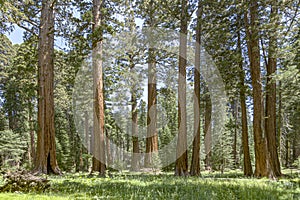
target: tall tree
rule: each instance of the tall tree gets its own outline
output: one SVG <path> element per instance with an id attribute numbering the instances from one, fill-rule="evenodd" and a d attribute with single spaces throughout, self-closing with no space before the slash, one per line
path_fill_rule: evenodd
<path id="1" fill-rule="evenodd" d="M 253 121 L 253 125 L 255 153 L 255 176 L 260 177 L 264 176 L 268 176 L 267 162 L 266 151 L 267 153 L 266 140 L 263 134 L 262 125 L 263 108 L 262 87 L 261 77 L 260 60 L 259 32 L 258 19 L 259 14 L 258 9 L 258 0 L 249 0 L 249 9 L 250 21 L 249 23 L 248 10 L 245 14 L 245 20 L 247 40 L 248 53 L 250 61 L 250 66 L 252 83 L 253 91 L 253 104 L 254 110 Z"/>
<path id="2" fill-rule="evenodd" d="M 92 56 L 94 79 L 94 132 L 93 130 L 94 138 L 94 143 L 93 148 L 94 146 L 93 171 L 98 171 L 100 176 L 104 176 L 106 171 L 105 142 L 104 119 L 104 106 L 103 83 L 103 68 L 102 63 L 103 41 L 103 24 L 104 0 L 93 0 L 93 28 L 92 26 L 93 36 L 92 46 L 93 48 L 92 52 Z"/>
<path id="3" fill-rule="evenodd" d="M 200 175 L 200 65 L 201 43 L 201 35 L 202 29 L 201 25 L 202 11 L 202 2 L 203 1 L 199 0 L 198 1 L 197 21 L 196 32 L 195 53 L 195 60 L 194 81 L 194 135 L 193 146 L 192 159 L 190 173 L 192 176 L 196 176 Z"/>
<path id="4" fill-rule="evenodd" d="M 278 20 L 279 22 L 278 15 L 278 5 L 276 0 L 271 0 L 271 12 L 270 16 L 271 28 L 269 39 L 268 63 L 266 63 L 267 73 L 266 93 L 265 118 L 265 131 L 267 142 L 269 157 L 268 156 L 270 167 L 275 176 L 281 176 L 281 173 L 279 160 L 277 147 L 278 147 L 276 140 L 277 140 L 276 135 L 276 81 L 272 77 L 276 74 L 277 60 L 277 38 Z"/>
<path id="5" fill-rule="evenodd" d="M 153 158 L 153 153 L 157 153 L 158 149 L 158 145 L 157 122 L 157 78 L 156 59 L 155 50 L 153 42 L 154 38 L 153 32 L 152 28 L 156 27 L 155 16 L 155 8 L 154 1 L 150 0 L 149 5 L 149 15 L 147 20 L 147 24 L 149 28 L 149 35 L 150 35 L 148 39 L 149 43 L 148 56 L 148 102 L 147 107 L 148 105 L 147 112 L 147 130 L 146 147 L 146 151 L 144 167 L 150 167 L 153 161 L 152 156 Z"/>
<path id="6" fill-rule="evenodd" d="M 175 175 L 178 176 L 186 176 L 188 173 L 188 165 L 187 142 L 187 132 L 186 109 L 186 77 L 187 55 L 187 40 L 188 18 L 188 4 L 187 0 L 181 0 L 180 33 L 179 59 L 179 63 L 178 86 L 178 137 L 176 150 L 176 154 Z"/>
<path id="7" fill-rule="evenodd" d="M 204 127 L 204 139 L 205 157 L 205 167 L 207 170 L 211 170 L 212 168 L 211 158 L 212 154 L 212 126 L 211 122 L 212 110 L 212 105 L 210 95 L 207 86 L 205 88 L 205 102 Z"/>
<path id="8" fill-rule="evenodd" d="M 138 97 L 138 88 L 137 81 L 139 81 L 134 79 L 133 77 L 134 81 L 131 90 L 131 115 L 132 119 L 131 123 L 132 139 L 132 151 L 131 170 L 136 172 L 139 168 L 139 148 L 138 129 L 138 107 L 137 103 Z M 135 57 L 131 51 L 129 57 L 129 62 L 130 72 L 134 78 L 135 76 L 136 78 L 136 72 L 135 68 L 134 57 Z M 133 23 L 133 21 L 130 22 Z"/>
<path id="9" fill-rule="evenodd" d="M 240 88 L 239 92 L 241 108 L 241 113 L 242 133 L 242 142 L 244 159 L 243 160 L 243 165 L 244 175 L 247 176 L 252 176 L 253 173 L 252 168 L 250 155 L 248 137 L 248 127 L 247 116 L 246 95 L 246 87 L 244 81 L 245 83 L 245 75 L 243 67 L 243 66 L 242 43 L 240 30 L 240 26 L 241 22 L 239 20 L 238 24 L 239 28 L 238 29 L 238 38 L 237 45 L 238 49 L 237 49 L 239 57 L 239 68 Z M 239 16 L 238 19 L 240 18 Z"/>
<path id="10" fill-rule="evenodd" d="M 38 68 L 39 72 L 38 81 L 38 121 L 37 144 L 36 156 L 35 163 L 35 167 L 34 171 L 37 173 L 43 173 L 47 174 L 51 173 L 60 174 L 60 170 L 57 163 L 56 156 L 55 136 L 54 119 L 54 98 L 53 94 L 54 88 L 54 20 L 54 11 L 55 1 L 43 0 L 40 21 L 40 26 L 38 46 Z"/>

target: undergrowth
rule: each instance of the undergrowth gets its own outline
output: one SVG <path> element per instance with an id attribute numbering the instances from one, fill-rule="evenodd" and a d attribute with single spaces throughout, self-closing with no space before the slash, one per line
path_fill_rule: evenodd
<path id="1" fill-rule="evenodd" d="M 266 179 L 244 178 L 240 172 L 235 171 L 233 172 L 227 172 L 223 174 L 217 173 L 211 173 L 203 172 L 200 177 L 185 177 L 187 178 L 175 177 L 169 173 L 158 174 L 132 173 L 128 172 L 118 173 L 111 173 L 105 178 L 100 178 L 96 176 L 89 177 L 87 173 L 67 174 L 60 176 L 50 176 L 47 178 L 51 180 L 51 187 L 44 193 L 32 193 L 26 194 L 18 193 L 0 193 L 0 199 L 53 199 L 57 200 L 64 199 L 139 199 L 202 199 L 219 199 L 223 200 L 230 199 L 271 199 L 285 199 L 289 200 L 296 199 L 300 199 L 300 181 L 299 174 L 294 174 L 285 178 L 280 179 L 277 181 Z M 0 185 L 4 183 L 0 178 Z"/>

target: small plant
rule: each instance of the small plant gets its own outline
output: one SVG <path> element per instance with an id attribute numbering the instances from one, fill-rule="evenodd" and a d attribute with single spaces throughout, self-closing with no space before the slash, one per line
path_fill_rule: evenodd
<path id="1" fill-rule="evenodd" d="M 300 169 L 300 156 L 293 162 L 292 166 L 298 169 Z"/>
<path id="2" fill-rule="evenodd" d="M 153 152 L 151 156 L 152 156 L 152 160 L 151 165 L 152 170 L 155 174 L 160 171 L 161 167 L 162 167 L 160 158 L 158 154 L 158 152 Z"/>

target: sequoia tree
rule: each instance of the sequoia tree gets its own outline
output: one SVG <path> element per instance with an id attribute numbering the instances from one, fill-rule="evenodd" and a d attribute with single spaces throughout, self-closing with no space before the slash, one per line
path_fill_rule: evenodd
<path id="1" fill-rule="evenodd" d="M 245 75 L 243 67 L 242 47 L 242 43 L 240 30 L 238 30 L 237 52 L 239 56 L 239 68 L 240 88 L 239 92 L 241 108 L 241 113 L 242 133 L 242 141 L 244 160 L 243 158 L 244 163 L 243 165 L 244 175 L 247 176 L 252 176 L 253 173 L 252 168 L 250 155 L 248 137 L 248 123 L 247 116 L 246 95 L 246 87 L 244 82 L 245 80 Z M 241 23 L 239 20 L 238 24 L 240 25 Z M 240 17 L 239 15 L 238 20 Z"/>
<path id="2" fill-rule="evenodd" d="M 94 138 L 94 144 L 93 146 L 94 150 L 93 165 L 92 170 L 99 172 L 99 176 L 104 176 L 106 171 L 105 142 L 104 119 L 104 106 L 103 83 L 103 68 L 102 63 L 103 41 L 103 18 L 104 0 L 93 0 L 93 25 L 92 29 L 93 39 L 92 43 L 93 45 L 92 56 L 94 87 L 94 114 L 93 112 L 94 120 L 93 130 Z"/>
<path id="3" fill-rule="evenodd" d="M 253 93 L 253 105 L 254 109 L 253 120 L 254 144 L 255 150 L 255 176 L 260 177 L 264 176 L 268 176 L 267 162 L 266 151 L 267 153 L 266 140 L 263 134 L 262 125 L 263 108 L 262 85 L 261 77 L 260 60 L 259 30 L 258 23 L 258 18 L 259 14 L 258 9 L 258 4 L 257 0 L 250 0 L 249 7 L 250 23 L 248 17 L 248 12 L 245 13 L 245 21 L 247 40 L 248 53 L 250 62 L 251 77 L 252 81 Z"/>
<path id="4" fill-rule="evenodd" d="M 266 114 L 265 121 L 265 131 L 267 140 L 268 152 L 270 167 L 272 171 L 274 176 L 281 176 L 280 166 L 277 149 L 276 136 L 276 81 L 271 77 L 276 74 L 277 60 L 276 52 L 277 46 L 277 38 L 278 20 L 279 22 L 278 15 L 278 9 L 277 4 L 275 0 L 270 3 L 272 3 L 271 8 L 270 21 L 272 26 L 269 38 L 269 42 L 268 61 L 266 64 L 267 73 L 266 96 L 266 102 L 265 109 L 266 107 L 265 116 Z"/>
<path id="5" fill-rule="evenodd" d="M 152 32 L 154 27 L 156 26 L 155 21 L 155 16 L 154 1 L 150 0 L 149 5 L 149 14 L 148 18 L 146 22 L 149 27 L 149 34 L 150 36 L 148 40 L 149 42 L 148 55 L 149 53 L 148 60 L 148 92 L 147 125 L 147 130 L 146 147 L 145 164 L 144 162 L 145 167 L 149 167 L 153 161 L 152 157 L 153 153 L 157 153 L 158 149 L 158 145 L 157 124 L 157 74 L 155 52 L 154 45 L 152 41 L 154 40 Z"/>
<path id="6" fill-rule="evenodd" d="M 187 39 L 188 17 L 188 5 L 187 0 L 181 0 L 180 33 L 179 59 L 179 63 L 178 86 L 178 137 L 176 151 L 176 158 L 177 158 L 175 166 L 175 176 L 186 176 L 188 173 L 188 165 L 187 142 L 187 131 L 186 108 L 186 77 L 187 55 Z"/>
<path id="7" fill-rule="evenodd" d="M 192 160 L 190 172 L 191 175 L 194 176 L 200 175 L 200 122 L 200 62 L 201 40 L 201 26 L 202 8 L 202 4 L 201 0 L 198 0 L 197 22 L 196 31 L 196 35 L 195 56 L 195 60 L 194 81 L 194 136 L 193 145 Z"/>
<path id="8" fill-rule="evenodd" d="M 54 119 L 54 98 L 53 94 L 54 88 L 54 9 L 55 1 L 43 0 L 40 21 L 40 25 L 38 47 L 38 71 L 39 69 L 38 78 L 38 121 L 37 142 L 37 146 L 34 172 L 39 173 L 43 173 L 47 174 L 51 173 L 60 174 L 60 170 L 57 163 L 56 156 L 55 136 Z"/>

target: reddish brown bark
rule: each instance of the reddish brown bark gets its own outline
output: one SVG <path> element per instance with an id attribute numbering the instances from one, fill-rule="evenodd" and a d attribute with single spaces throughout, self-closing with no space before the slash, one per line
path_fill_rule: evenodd
<path id="1" fill-rule="evenodd" d="M 196 34 L 195 55 L 195 61 L 194 82 L 194 137 L 193 144 L 192 159 L 191 164 L 190 173 L 192 176 L 196 176 L 200 175 L 200 64 L 201 38 L 202 28 L 201 24 L 202 12 L 202 4 L 201 0 L 198 0 L 197 24 L 196 30 Z"/>
<path id="2" fill-rule="evenodd" d="M 148 99 L 147 120 L 147 128 L 146 149 L 145 161 L 144 166 L 146 167 L 150 167 L 153 161 L 152 154 L 158 151 L 158 146 L 157 125 L 157 91 L 156 86 L 157 88 L 156 81 L 156 62 L 154 53 L 155 53 L 153 48 L 149 48 L 148 79 Z"/>
<path id="3" fill-rule="evenodd" d="M 258 2 L 255 0 L 250 0 L 249 11 L 250 9 L 250 26 L 248 26 L 248 17 L 246 12 L 245 16 L 248 52 L 250 61 L 251 78 L 252 80 L 253 94 L 253 105 L 254 109 L 253 120 L 254 143 L 255 151 L 255 176 L 259 177 L 268 176 L 267 161 L 266 153 L 267 151 L 266 140 L 263 134 L 262 129 L 263 104 L 262 91 L 261 75 L 260 62 L 260 49 L 259 45 L 258 22 Z"/>
<path id="4" fill-rule="evenodd" d="M 233 151 L 232 150 L 233 159 L 233 166 L 235 169 L 238 165 L 237 147 L 237 130 L 238 126 L 237 122 L 238 114 L 238 104 L 236 100 L 235 99 L 232 103 L 232 112 L 234 120 L 235 125 L 234 128 L 233 147 L 232 145 Z"/>
<path id="5" fill-rule="evenodd" d="M 154 47 L 153 40 L 155 40 L 153 33 L 152 35 L 152 30 L 150 30 L 148 39 L 149 43 L 148 58 L 148 93 L 147 116 L 147 128 L 146 147 L 146 151 L 144 163 L 144 167 L 150 167 L 154 164 L 153 155 L 158 152 L 158 146 L 157 123 L 157 82 L 155 50 Z M 155 20 L 155 16 L 154 1 L 150 0 L 149 5 L 149 19 L 147 22 L 150 29 L 156 26 Z"/>
<path id="6" fill-rule="evenodd" d="M 204 125 L 204 138 L 205 156 L 205 169 L 207 170 L 211 170 L 212 168 L 211 158 L 212 150 L 212 139 L 211 124 L 212 106 L 210 96 L 207 87 L 205 89 L 205 97 L 206 95 L 205 102 L 205 106 Z"/>
<path id="7" fill-rule="evenodd" d="M 187 32 L 188 20 L 187 22 L 188 13 L 187 6 L 188 4 L 186 0 L 181 0 L 181 15 L 180 36 L 179 59 L 179 66 L 178 89 L 178 136 L 176 152 L 176 157 L 177 159 L 175 165 L 175 176 L 184 176 L 188 175 L 188 165 L 187 142 L 187 132 L 186 109 L 186 73 L 187 59 L 186 61 L 187 53 Z"/>
<path id="8" fill-rule="evenodd" d="M 248 125 L 246 101 L 246 87 L 244 82 L 245 80 L 245 75 L 243 67 L 242 47 L 241 44 L 242 46 L 240 31 L 238 31 L 238 51 L 240 58 L 239 66 L 240 72 L 239 76 L 240 80 L 240 92 L 239 90 L 240 97 L 242 125 L 242 142 L 244 159 L 243 160 L 243 165 L 244 175 L 247 176 L 252 176 L 253 172 L 251 162 L 249 147 L 248 136 Z"/>
<path id="9" fill-rule="evenodd" d="M 269 164 L 274 176 L 278 177 L 282 175 L 281 174 L 279 159 L 277 151 L 276 134 L 276 81 L 272 77 L 276 72 L 277 60 L 276 56 L 277 42 L 277 36 L 276 36 L 278 20 L 277 18 L 278 13 L 276 5 L 272 5 L 271 10 L 271 18 L 270 20 L 274 25 L 272 29 L 273 30 L 271 34 L 269 43 L 268 62 L 266 65 L 267 71 L 266 97 L 265 126 L 265 132 L 267 140 L 268 149 L 269 157 Z"/>
<path id="10" fill-rule="evenodd" d="M 131 169 L 133 171 L 138 171 L 139 169 L 139 149 L 138 130 L 138 120 L 137 101 L 137 83 L 134 83 L 131 93 L 131 102 L 132 104 L 131 109 L 132 122 L 131 126 L 132 132 L 132 142 L 133 148 L 132 152 Z M 130 70 L 132 74 L 135 74 L 134 67 L 135 66 L 133 62 L 132 57 L 130 57 Z"/>
<path id="11" fill-rule="evenodd" d="M 54 98 L 53 94 L 54 88 L 54 64 L 53 60 L 54 56 L 54 11 L 53 6 L 54 6 L 52 1 L 42 0 L 42 7 L 40 25 L 39 39 L 38 43 L 39 47 L 38 52 L 38 67 L 39 71 L 38 82 L 38 121 L 37 144 L 35 164 L 34 173 L 43 173 L 47 174 L 52 173 L 59 174 L 61 173 L 57 163 L 56 156 L 55 136 L 54 119 Z"/>
<path id="12" fill-rule="evenodd" d="M 102 32 L 103 14 L 102 14 L 104 2 L 103 0 L 93 0 L 93 25 L 92 29 L 94 34 L 93 43 L 93 61 L 94 83 L 94 132 L 93 130 L 94 138 L 94 146 L 93 171 L 98 171 L 100 176 L 104 176 L 106 169 L 105 144 L 104 119 L 104 106 L 103 83 L 103 76 L 102 57 L 103 45 Z"/>

